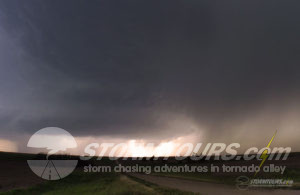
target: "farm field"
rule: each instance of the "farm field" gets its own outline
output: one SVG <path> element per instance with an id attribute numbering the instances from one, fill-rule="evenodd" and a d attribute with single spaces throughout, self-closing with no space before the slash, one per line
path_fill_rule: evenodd
<path id="1" fill-rule="evenodd" d="M 85 173 L 83 167 L 88 164 L 97 165 L 108 165 L 113 167 L 118 164 L 127 165 L 139 164 L 142 165 L 162 166 L 166 164 L 175 166 L 179 166 L 185 163 L 191 165 L 208 165 L 212 163 L 221 165 L 224 162 L 219 161 L 209 162 L 175 162 L 171 159 L 168 161 L 136 161 L 132 160 L 122 161 L 112 161 L 108 159 L 97 160 L 93 159 L 83 163 L 79 163 L 76 169 L 72 174 L 61 180 L 51 181 L 44 180 L 35 175 L 30 169 L 27 164 L 27 159 L 35 159 L 36 155 L 29 154 L 7 153 L 0 152 L 0 165 L 1 169 L 0 180 L 0 194 L 72 194 L 76 193 L 93 194 L 195 194 L 216 194 L 222 192 L 224 193 L 233 194 L 262 194 L 271 192 L 274 194 L 280 194 L 287 191 L 291 194 L 298 193 L 299 185 L 299 164 L 297 163 L 299 159 L 299 153 L 292 154 L 290 160 L 283 162 L 278 162 L 286 165 L 287 169 L 283 175 L 277 174 L 266 174 L 264 173 L 258 174 L 258 178 L 285 178 L 294 180 L 294 187 L 287 189 L 259 189 L 255 191 L 240 191 L 235 186 L 235 180 L 241 173 L 233 173 L 229 174 L 223 173 L 214 174 L 210 173 L 203 174 L 199 173 L 176 173 L 172 172 L 166 173 L 152 173 L 148 175 L 139 173 L 127 174 L 111 172 L 103 173 Z M 252 162 L 238 161 L 228 161 L 226 165 L 235 164 L 246 165 Z M 275 162 L 266 162 L 270 164 Z"/>

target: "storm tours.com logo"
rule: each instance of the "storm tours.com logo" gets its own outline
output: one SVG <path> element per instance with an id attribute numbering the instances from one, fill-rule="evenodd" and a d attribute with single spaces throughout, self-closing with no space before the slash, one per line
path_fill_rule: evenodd
<path id="1" fill-rule="evenodd" d="M 34 173 L 40 177 L 47 180 L 56 180 L 61 179 L 67 176 L 72 173 L 76 166 L 79 161 L 72 159 L 70 155 L 54 155 L 60 152 L 67 152 L 67 149 L 76 148 L 77 144 L 74 138 L 70 133 L 63 129 L 55 127 L 48 127 L 40 130 L 33 134 L 29 140 L 27 146 L 32 148 L 45 149 L 49 150 L 47 155 L 37 155 L 38 159 L 31 160 L 27 160 L 29 166 Z"/>
<path id="2" fill-rule="evenodd" d="M 255 172 L 255 176 L 261 169 L 265 172 L 270 172 L 272 169 L 267 166 L 262 167 L 266 160 L 286 160 L 291 150 L 291 147 L 275 147 L 271 150 L 270 146 L 276 134 L 276 131 L 266 147 L 259 149 L 255 147 L 248 148 L 243 154 L 239 155 L 238 154 L 239 143 L 232 143 L 228 145 L 224 143 L 208 143 L 202 147 L 202 143 L 184 143 L 177 145 L 174 144 L 174 147 L 167 147 L 170 149 L 166 155 L 159 153 L 162 149 L 161 147 L 155 147 L 155 143 L 105 143 L 91 143 L 85 146 L 83 151 L 84 155 L 80 155 L 80 160 L 87 161 L 95 157 L 98 151 L 99 156 L 95 160 L 101 160 L 103 156 L 111 160 L 117 160 L 120 158 L 126 161 L 129 157 L 133 160 L 146 160 L 153 161 L 162 159 L 167 161 L 169 157 L 174 160 L 181 161 L 188 159 L 194 161 L 215 159 L 213 160 L 231 161 L 229 160 L 250 161 L 256 159 L 262 161 L 258 167 L 253 165 Z M 74 138 L 70 133 L 63 129 L 55 127 L 48 127 L 40 130 L 33 134 L 29 140 L 27 146 L 43 152 L 39 154 L 33 159 L 27 161 L 32 171 L 41 178 L 48 180 L 56 180 L 61 179 L 73 172 L 79 160 L 79 156 L 65 155 L 70 153 L 70 149 L 77 148 L 77 144 Z M 250 171 L 251 166 L 230 167 L 223 164 L 225 171 L 232 171 L 231 169 L 242 171 L 246 170 Z M 135 156 L 131 154 L 137 154 L 133 151 L 143 151 L 148 151 L 150 155 Z M 280 166 L 278 170 L 277 166 L 275 171 L 278 171 L 284 172 L 286 166 Z M 201 147 L 203 151 L 201 153 Z M 145 152 L 141 154 L 146 154 Z"/>

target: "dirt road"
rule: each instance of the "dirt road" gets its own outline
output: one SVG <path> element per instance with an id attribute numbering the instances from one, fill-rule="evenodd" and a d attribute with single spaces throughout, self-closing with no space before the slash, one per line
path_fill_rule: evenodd
<path id="1" fill-rule="evenodd" d="M 234 186 L 204 182 L 188 180 L 184 179 L 167 177 L 150 175 L 135 173 L 134 173 L 129 174 L 129 175 L 143 180 L 152 183 L 162 186 L 190 192 L 199 193 L 206 195 L 212 195 L 216 194 L 221 195 L 219 194 L 226 195 L 231 195 L 235 194 L 240 195 L 253 195 L 251 194 L 259 195 L 272 194 L 272 195 L 295 194 L 295 195 L 300 193 L 300 191 L 296 190 L 290 190 L 276 189 L 272 190 L 268 189 L 250 190 L 240 190 L 238 189 Z"/>

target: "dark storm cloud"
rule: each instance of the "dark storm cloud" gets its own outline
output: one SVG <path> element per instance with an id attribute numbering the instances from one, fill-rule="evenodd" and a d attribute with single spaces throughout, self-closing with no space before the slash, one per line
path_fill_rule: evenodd
<path id="1" fill-rule="evenodd" d="M 1 72 L 2 108 L 1 117 L 3 133 L 8 130 L 32 132 L 47 126 L 58 126 L 68 130 L 75 135 L 101 135 L 144 136 L 163 135 L 164 131 L 168 131 L 166 135 L 179 134 L 188 130 L 171 130 L 167 120 L 176 121 L 185 116 L 206 129 L 208 135 L 223 135 L 232 132 L 235 125 L 262 112 L 271 113 L 274 118 L 282 119 L 277 112 L 289 112 L 290 104 L 298 106 L 300 79 L 299 54 L 300 38 L 300 3 L 296 1 L 263 2 L 259 1 L 221 1 L 217 2 L 205 1 L 36 1 L 20 1 L 8 0 L 0 2 L 1 46 Z M 263 128 L 274 131 L 274 127 L 263 124 Z M 275 109 L 276 113 L 271 112 L 269 108 Z M 299 116 L 299 112 L 295 112 L 293 116 Z"/>

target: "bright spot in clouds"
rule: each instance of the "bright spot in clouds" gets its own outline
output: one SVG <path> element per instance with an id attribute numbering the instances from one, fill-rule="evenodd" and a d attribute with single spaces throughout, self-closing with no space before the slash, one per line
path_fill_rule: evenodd
<path id="1" fill-rule="evenodd" d="M 17 145 L 13 142 L 8 140 L 2 139 L 0 139 L 0 151 L 13 152 L 17 152 L 18 150 Z"/>

